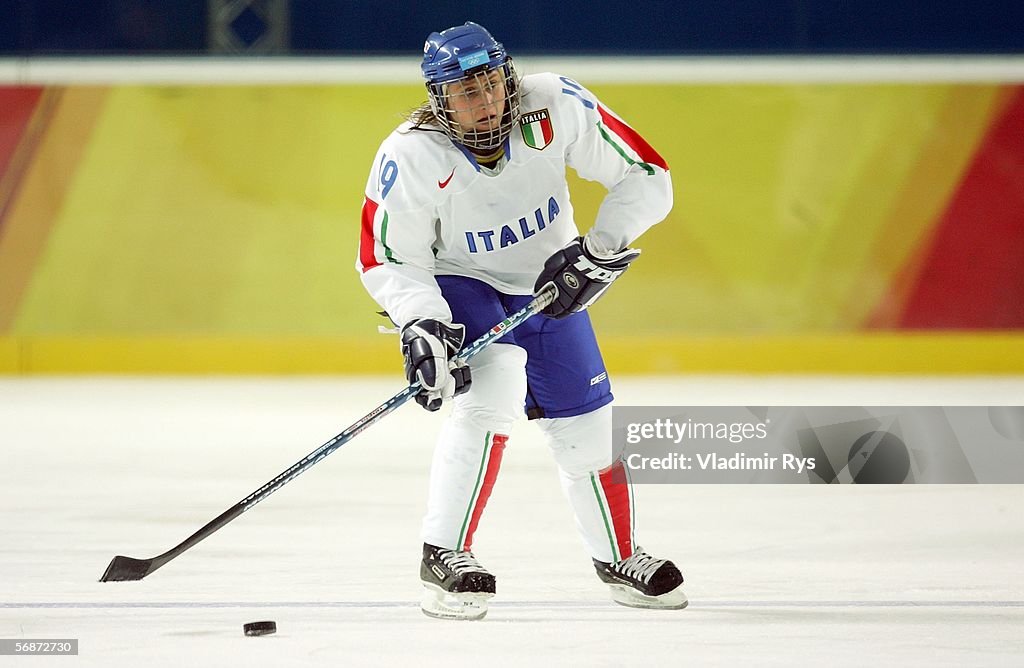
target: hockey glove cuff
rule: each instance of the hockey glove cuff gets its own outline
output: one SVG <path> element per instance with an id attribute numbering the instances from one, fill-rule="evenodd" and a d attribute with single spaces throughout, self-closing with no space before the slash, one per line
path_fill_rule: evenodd
<path id="1" fill-rule="evenodd" d="M 471 383 L 471 370 L 463 361 L 453 359 L 460 349 L 464 340 L 465 330 L 463 325 L 451 325 L 432 319 L 416 319 L 402 327 L 401 344 L 406 378 L 410 383 L 419 382 L 422 389 L 415 397 L 417 403 L 430 411 L 437 411 L 444 401 L 469 390 Z"/>
<path id="2" fill-rule="evenodd" d="M 534 294 L 538 294 L 551 284 L 556 288 L 556 296 L 553 302 L 541 312 L 546 316 L 559 319 L 586 309 L 600 297 L 613 281 L 617 279 L 640 254 L 640 249 L 627 248 L 613 252 L 599 253 L 592 250 L 586 238 L 579 237 L 551 256 L 546 262 L 535 284 Z"/>

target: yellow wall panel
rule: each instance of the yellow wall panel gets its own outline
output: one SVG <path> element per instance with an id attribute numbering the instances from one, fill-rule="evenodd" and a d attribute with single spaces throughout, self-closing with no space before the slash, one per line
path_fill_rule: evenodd
<path id="1" fill-rule="evenodd" d="M 58 118 L 81 120 L 73 134 L 80 157 L 73 173 L 57 178 L 61 151 L 41 152 L 32 167 L 34 193 L 50 195 L 46 236 L 8 334 L 28 344 L 1 348 L 0 364 L 28 364 L 37 371 L 100 371 L 111 363 L 120 371 L 177 370 L 313 372 L 344 369 L 389 370 L 394 346 L 374 334 L 381 320 L 354 270 L 363 187 L 377 145 L 423 97 L 420 86 L 120 86 L 105 90 L 100 104 L 93 89 L 69 89 L 61 97 Z M 991 120 L 1000 88 L 986 85 L 667 85 L 599 85 L 592 89 L 662 152 L 672 169 L 677 204 L 670 216 L 638 241 L 645 254 L 592 312 L 613 363 L 625 370 L 658 371 L 660 358 L 671 368 L 706 370 L 734 358 L 760 368 L 743 350 L 767 351 L 778 360 L 797 360 L 800 349 L 773 348 L 772 337 L 805 342 L 820 334 L 856 333 L 907 261 L 924 243 Z M 578 225 L 589 227 L 604 194 L 602 187 L 570 177 Z M 337 361 L 333 356 L 346 349 L 364 356 L 358 363 Z M 899 360 L 898 353 L 874 346 L 881 359 Z M 761 337 L 766 343 L 749 349 L 747 337 Z M 22 198 L 21 209 L 44 211 Z M 993 363 L 967 355 L 987 370 Z"/>
<path id="2" fill-rule="evenodd" d="M 124 87 L 111 89 L 12 331 L 19 334 L 134 334 L 353 335 L 372 332 L 378 321 L 352 267 L 358 236 L 358 215 L 366 174 L 378 143 L 420 99 L 419 87 L 325 86 Z M 646 254 L 594 315 L 607 332 L 791 332 L 856 328 L 870 304 L 870 295 L 851 309 L 851 290 L 865 290 L 865 275 L 883 286 L 906 253 L 892 255 L 882 267 L 873 242 L 881 235 L 912 248 L 930 221 L 923 215 L 893 224 L 889 218 L 924 155 L 946 167 L 940 185 L 916 196 L 924 212 L 940 206 L 983 129 L 995 88 L 990 86 L 658 86 L 602 86 L 595 89 L 607 104 L 633 123 L 665 156 L 672 168 L 678 204 L 668 219 L 639 241 Z M 575 182 L 579 226 L 588 227 L 604 190 Z M 947 137 L 955 121 L 957 138 Z"/>
<path id="3" fill-rule="evenodd" d="M 628 86 L 599 88 L 605 100 L 664 151 L 672 169 L 677 203 L 671 217 L 637 242 L 646 252 L 630 271 L 628 288 L 617 286 L 593 315 L 606 331 L 625 334 L 633 327 L 646 331 L 715 333 L 835 331 L 857 329 L 911 249 L 926 234 L 990 121 L 996 86 L 823 85 L 819 86 L 671 86 L 646 88 L 640 97 Z M 577 205 L 581 224 L 593 217 L 601 191 L 592 187 L 592 194 Z M 915 209 L 892 218 L 911 186 Z M 876 238 L 900 251 L 877 253 Z M 920 169 L 929 171 L 929 181 L 914 178 Z M 650 111 L 667 110 L 663 117 Z"/>
<path id="4" fill-rule="evenodd" d="M 104 115 L 100 118 L 14 329 L 14 333 L 164 333 L 317 334 L 373 331 L 378 320 L 371 300 L 363 294 L 353 267 L 358 237 L 358 216 L 366 175 L 378 142 L 400 121 L 401 99 L 414 99 L 415 92 L 384 89 L 356 92 L 343 88 L 190 88 L 126 87 L 112 90 Z"/>

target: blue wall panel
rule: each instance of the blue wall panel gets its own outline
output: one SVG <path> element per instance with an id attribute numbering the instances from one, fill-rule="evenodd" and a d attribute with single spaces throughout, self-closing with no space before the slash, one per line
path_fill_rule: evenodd
<path id="1" fill-rule="evenodd" d="M 424 37 L 432 30 L 472 19 L 484 24 L 517 53 L 755 54 L 910 53 L 1024 53 L 1024 0 L 727 0 L 657 0 L 562 2 L 541 0 L 398 2 L 360 0 L 290 0 L 291 51 L 308 54 L 416 53 Z M 0 9 L 0 52 L 8 55 L 52 53 L 119 54 L 200 53 L 205 52 L 207 0 L 96 0 L 76 3 L 65 0 L 4 0 Z M 253 32 L 251 15 L 245 29 Z"/>

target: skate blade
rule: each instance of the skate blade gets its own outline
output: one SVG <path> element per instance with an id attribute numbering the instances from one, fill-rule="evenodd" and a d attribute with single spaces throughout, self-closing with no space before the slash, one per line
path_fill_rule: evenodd
<path id="1" fill-rule="evenodd" d="M 453 593 L 445 591 L 435 585 L 424 584 L 424 591 L 421 603 L 421 610 L 427 616 L 440 619 L 461 620 L 480 620 L 486 616 L 488 609 L 488 600 L 494 595 L 490 593 Z"/>
<path id="2" fill-rule="evenodd" d="M 612 585 L 610 587 L 612 599 L 618 604 L 629 607 L 651 609 L 682 609 L 687 607 L 688 601 L 682 589 L 682 583 L 676 589 L 656 597 L 645 595 L 625 585 Z"/>

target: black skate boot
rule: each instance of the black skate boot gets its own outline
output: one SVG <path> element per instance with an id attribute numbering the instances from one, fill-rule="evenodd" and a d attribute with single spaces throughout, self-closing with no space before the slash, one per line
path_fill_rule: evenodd
<path id="1" fill-rule="evenodd" d="M 655 558 L 638 548 L 629 558 L 615 563 L 606 563 L 594 559 L 595 568 L 600 579 L 610 586 L 612 598 L 621 605 L 640 608 L 679 609 L 687 607 L 688 601 L 682 590 L 683 576 L 673 562 Z"/>
<path id="2" fill-rule="evenodd" d="M 495 578 L 479 563 L 471 552 L 446 549 L 424 543 L 420 574 L 425 590 L 421 605 L 424 614 L 436 618 L 466 620 L 481 620 L 487 613 L 488 600 L 496 593 Z"/>

